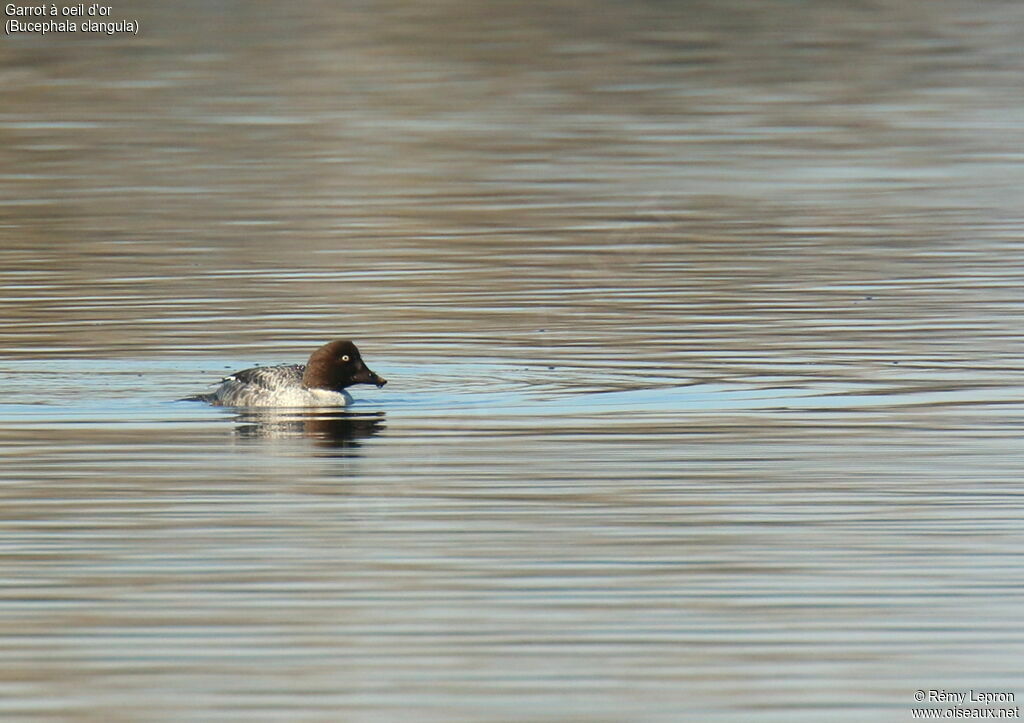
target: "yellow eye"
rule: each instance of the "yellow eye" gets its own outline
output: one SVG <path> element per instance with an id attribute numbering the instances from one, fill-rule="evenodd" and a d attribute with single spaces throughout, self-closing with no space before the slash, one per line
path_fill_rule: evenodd
<path id="1" fill-rule="evenodd" d="M 350 359 L 349 355 L 342 355 L 341 360 L 342 362 L 346 362 L 350 361 Z"/>

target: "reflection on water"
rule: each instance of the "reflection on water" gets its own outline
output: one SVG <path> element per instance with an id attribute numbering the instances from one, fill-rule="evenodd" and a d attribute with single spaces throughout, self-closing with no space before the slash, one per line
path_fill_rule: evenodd
<path id="1" fill-rule="evenodd" d="M 0 717 L 41 720 L 586 720 L 733 721 L 908 720 L 916 689 L 1020 690 L 1022 468 L 1020 202 L 1023 117 L 1011 98 L 1024 69 L 1018 38 L 1024 4 L 960 2 L 555 2 L 533 5 L 452 3 L 172 4 L 140 1 L 130 9 L 145 30 L 137 37 L 6 36 L 0 47 L 0 683 Z M 311 347 L 351 337 L 389 383 L 343 410 L 238 410 L 175 401 L 239 368 L 305 360 Z"/>
<path id="2" fill-rule="evenodd" d="M 360 439 L 377 434 L 384 427 L 384 414 L 363 415 L 328 409 L 294 410 L 253 409 L 241 411 L 234 419 L 236 435 L 244 439 L 278 439 L 296 437 L 308 437 L 325 446 L 340 448 L 355 452 L 360 446 Z"/>

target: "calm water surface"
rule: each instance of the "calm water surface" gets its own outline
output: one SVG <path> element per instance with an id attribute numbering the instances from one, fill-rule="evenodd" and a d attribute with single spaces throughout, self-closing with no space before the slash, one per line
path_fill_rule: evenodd
<path id="1" fill-rule="evenodd" d="M 0 716 L 7 720 L 823 721 L 910 720 L 916 689 L 1024 693 L 1024 414 L 1021 354 L 1024 111 L 1015 99 L 1024 65 L 1018 42 L 1024 7 L 1012 2 L 562 2 L 538 7 L 313 3 L 125 4 L 113 11 L 142 21 L 139 37 L 4 36 L 0 54 Z M 176 401 L 247 365 L 302 360 L 324 340 L 351 336 L 389 386 L 356 388 L 357 404 L 345 410 L 232 410 Z"/>

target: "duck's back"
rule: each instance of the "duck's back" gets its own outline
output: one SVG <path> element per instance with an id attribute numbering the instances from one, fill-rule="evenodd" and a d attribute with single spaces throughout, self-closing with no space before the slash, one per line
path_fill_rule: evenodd
<path id="1" fill-rule="evenodd" d="M 291 364 L 279 364 L 279 365 L 255 367 L 234 373 L 224 378 L 223 382 L 235 381 L 241 384 L 272 390 L 284 387 L 301 386 L 305 365 Z"/>

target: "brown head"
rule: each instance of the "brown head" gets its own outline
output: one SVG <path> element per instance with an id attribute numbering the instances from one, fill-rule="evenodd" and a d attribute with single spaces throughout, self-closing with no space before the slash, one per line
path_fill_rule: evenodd
<path id="1" fill-rule="evenodd" d="M 304 371 L 302 382 L 305 387 L 338 391 L 355 384 L 372 384 L 382 388 L 387 382 L 368 368 L 363 362 L 359 351 L 352 341 L 341 340 L 328 343 L 316 350 L 310 357 Z"/>

